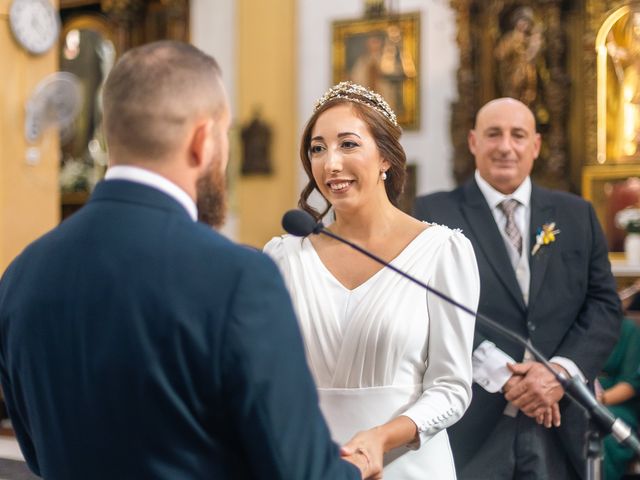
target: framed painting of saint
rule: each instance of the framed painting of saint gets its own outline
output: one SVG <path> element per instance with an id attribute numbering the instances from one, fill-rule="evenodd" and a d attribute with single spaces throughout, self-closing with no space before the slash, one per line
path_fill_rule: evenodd
<path id="1" fill-rule="evenodd" d="M 420 19 L 419 12 L 368 19 L 346 20 L 333 22 L 333 83 L 349 80 L 371 89 L 382 95 L 395 112 L 402 127 L 409 130 L 419 129 L 419 65 Z"/>

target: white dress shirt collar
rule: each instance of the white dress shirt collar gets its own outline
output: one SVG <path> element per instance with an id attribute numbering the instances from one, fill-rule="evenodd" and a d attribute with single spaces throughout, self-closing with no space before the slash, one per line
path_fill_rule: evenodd
<path id="1" fill-rule="evenodd" d="M 489 206 L 492 210 L 498 206 L 504 199 L 512 198 L 516 200 L 528 210 L 530 202 L 532 187 L 531 181 L 529 176 L 527 176 L 517 189 L 511 195 L 506 195 L 498 191 L 489 184 L 486 180 L 482 178 L 477 169 L 476 169 L 474 174 L 476 182 L 481 192 L 485 198 Z"/>
<path id="2" fill-rule="evenodd" d="M 109 168 L 105 175 L 105 180 L 126 180 L 146 185 L 161 191 L 170 196 L 180 203 L 187 211 L 194 222 L 198 218 L 196 205 L 192 198 L 182 189 L 166 178 L 158 174 L 146 169 L 129 165 L 117 165 Z"/>

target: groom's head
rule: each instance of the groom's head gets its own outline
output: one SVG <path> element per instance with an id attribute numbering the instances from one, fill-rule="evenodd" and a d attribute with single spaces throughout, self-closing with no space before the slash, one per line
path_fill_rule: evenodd
<path id="1" fill-rule="evenodd" d="M 189 44 L 172 41 L 160 41 L 138 47 L 126 52 L 112 70 L 105 84 L 103 96 L 104 110 L 104 124 L 109 154 L 110 165 L 133 165 L 150 170 L 164 176 L 182 188 L 197 202 L 202 219 L 211 224 L 220 225 L 224 216 L 225 183 L 224 174 L 228 160 L 228 142 L 227 135 L 230 124 L 230 112 L 219 66 L 213 58 Z"/>

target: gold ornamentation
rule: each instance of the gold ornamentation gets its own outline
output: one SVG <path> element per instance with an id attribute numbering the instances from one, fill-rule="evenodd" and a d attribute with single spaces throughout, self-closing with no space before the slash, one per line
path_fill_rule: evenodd
<path id="1" fill-rule="evenodd" d="M 472 176 L 475 169 L 475 161 L 468 148 L 468 131 L 474 127 L 475 114 L 482 105 L 505 94 L 500 88 L 497 80 L 498 62 L 495 56 L 495 48 L 508 29 L 510 16 L 520 7 L 532 8 L 542 33 L 544 52 L 539 51 L 536 66 L 536 97 L 532 109 L 543 134 L 541 153 L 532 176 L 540 183 L 548 187 L 566 190 L 569 186 L 569 161 L 567 145 L 568 125 L 575 123 L 566 121 L 572 111 L 569 107 L 571 86 L 567 72 L 566 50 L 570 43 L 566 32 L 565 13 L 562 0 L 448 0 L 456 16 L 457 33 L 456 37 L 460 59 L 457 73 L 458 99 L 451 104 L 451 133 L 453 152 L 454 177 L 458 183 L 462 183 Z M 579 138 L 580 149 L 590 138 Z M 571 151 L 577 151 L 575 145 Z"/>
<path id="2" fill-rule="evenodd" d="M 344 81 L 330 88 L 316 103 L 314 107 L 314 113 L 320 109 L 324 104 L 335 99 L 343 99 L 364 105 L 372 108 L 389 120 L 394 126 L 399 127 L 396 116 L 392 109 L 382 96 L 360 85 L 348 81 Z"/>

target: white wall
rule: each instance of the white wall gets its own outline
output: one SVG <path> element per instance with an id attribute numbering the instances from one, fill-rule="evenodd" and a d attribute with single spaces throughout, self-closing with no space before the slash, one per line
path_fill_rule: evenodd
<path id="1" fill-rule="evenodd" d="M 452 188 L 454 184 L 452 173 L 452 149 L 449 130 L 450 118 L 450 104 L 457 96 L 455 75 L 458 64 L 458 50 L 455 40 L 455 15 L 447 0 L 398 0 L 393 2 L 401 12 L 421 11 L 420 82 L 420 130 L 404 132 L 402 141 L 409 162 L 418 163 L 418 194 Z M 331 85 L 331 21 L 361 17 L 364 0 L 299 0 L 298 11 L 299 58 L 298 73 L 298 103 L 299 133 L 310 115 L 315 102 Z M 306 176 L 300 167 L 299 184 L 301 189 L 306 183 Z"/>
<path id="2" fill-rule="evenodd" d="M 191 42 L 206 53 L 214 57 L 221 67 L 223 74 L 223 80 L 230 100 L 232 112 L 235 112 L 235 88 L 236 84 L 235 45 L 235 0 L 193 0 L 189 3 L 191 8 L 190 17 Z"/>
<path id="3" fill-rule="evenodd" d="M 191 0 L 190 5 L 190 19 L 191 43 L 216 59 L 222 71 L 224 84 L 228 95 L 231 111 L 234 118 L 236 113 L 236 52 L 235 43 L 236 33 L 235 29 L 236 21 L 235 0 Z M 238 220 L 234 209 L 230 207 L 224 227 L 221 229 L 221 233 L 232 239 L 237 238 Z"/>

